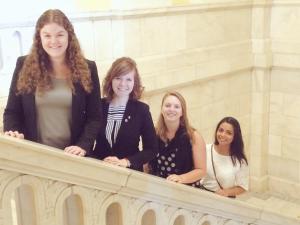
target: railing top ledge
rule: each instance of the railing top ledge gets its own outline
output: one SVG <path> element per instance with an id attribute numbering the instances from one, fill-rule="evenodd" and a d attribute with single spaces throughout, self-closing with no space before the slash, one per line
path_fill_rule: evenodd
<path id="1" fill-rule="evenodd" d="M 126 184 L 130 171 L 125 169 L 120 168 L 109 165 L 98 160 L 71 155 L 65 153 L 61 150 L 25 140 L 21 140 L 14 138 L 0 135 L 0 168 L 3 169 L 22 173 L 61 181 L 73 184 L 104 190 L 111 192 L 117 192 L 120 188 Z"/>

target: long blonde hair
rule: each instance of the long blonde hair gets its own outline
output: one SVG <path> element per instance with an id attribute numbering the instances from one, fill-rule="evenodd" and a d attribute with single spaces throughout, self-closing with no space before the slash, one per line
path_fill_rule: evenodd
<path id="1" fill-rule="evenodd" d="M 50 23 L 55 23 L 63 27 L 68 33 L 68 46 L 66 52 L 66 63 L 71 71 L 71 76 L 67 78 L 70 86 L 74 94 L 74 83 L 80 83 L 86 92 L 90 93 L 92 89 L 92 84 L 90 72 L 88 65 L 82 54 L 81 49 L 72 24 L 63 12 L 57 9 L 52 9 L 44 12 L 39 18 L 36 24 L 33 42 L 30 53 L 26 58 L 22 67 L 19 73 L 19 78 L 17 84 L 17 94 L 34 93 L 37 89 L 40 94 L 52 88 L 52 84 L 50 74 L 53 70 L 51 62 L 48 55 L 42 46 L 40 34 L 41 29 L 46 25 Z"/>
<path id="2" fill-rule="evenodd" d="M 187 115 L 187 109 L 186 102 L 183 96 L 178 92 L 174 91 L 169 91 L 171 92 L 168 92 L 163 96 L 161 104 L 161 109 L 163 106 L 164 102 L 167 97 L 172 96 L 176 97 L 180 102 L 182 110 L 182 115 L 180 118 L 180 126 L 183 127 L 186 132 L 187 135 L 191 141 L 192 144 L 194 140 L 194 136 L 193 134 L 195 130 L 190 124 Z M 164 118 L 161 111 L 156 127 L 156 132 L 158 137 L 159 136 L 163 141 L 167 141 L 167 126 L 166 126 Z"/>

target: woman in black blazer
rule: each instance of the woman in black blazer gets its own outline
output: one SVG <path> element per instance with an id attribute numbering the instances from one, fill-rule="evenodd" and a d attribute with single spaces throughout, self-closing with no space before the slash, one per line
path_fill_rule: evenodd
<path id="1" fill-rule="evenodd" d="M 37 22 L 34 37 L 34 41 L 29 55 L 18 58 L 11 85 L 8 99 L 4 114 L 4 130 L 5 134 L 13 137 L 22 138 L 63 149 L 68 153 L 83 156 L 91 151 L 100 126 L 100 90 L 97 70 L 95 62 L 91 61 L 85 60 L 81 52 L 79 44 L 72 25 L 64 13 L 59 10 L 48 10 L 40 16 Z"/>
<path id="2" fill-rule="evenodd" d="M 139 101 L 143 90 L 136 64 L 131 58 L 123 57 L 118 59 L 113 63 L 104 80 L 103 87 L 103 91 L 105 98 L 102 99 L 102 108 L 103 122 L 96 142 L 96 146 L 94 150 L 94 157 L 101 159 L 109 163 L 120 166 L 142 171 L 144 164 L 150 161 L 155 157 L 157 150 L 157 141 L 154 126 L 148 105 Z M 142 150 L 139 149 L 140 136 L 142 141 Z"/>

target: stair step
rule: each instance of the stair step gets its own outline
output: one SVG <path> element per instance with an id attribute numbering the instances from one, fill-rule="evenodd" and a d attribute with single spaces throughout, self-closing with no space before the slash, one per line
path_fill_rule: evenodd
<path id="1" fill-rule="evenodd" d="M 255 206 L 257 206 L 268 210 L 269 211 L 283 215 L 292 218 L 299 220 L 299 224 L 300 222 L 300 205 L 297 200 L 293 201 L 289 201 L 284 199 L 282 199 L 276 196 L 273 196 L 269 193 L 250 193 L 250 192 L 246 194 L 239 197 L 239 200 L 244 201 Z"/>

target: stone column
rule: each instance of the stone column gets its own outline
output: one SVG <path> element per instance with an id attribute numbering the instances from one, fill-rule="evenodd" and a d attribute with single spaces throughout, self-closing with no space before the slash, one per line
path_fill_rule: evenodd
<path id="1" fill-rule="evenodd" d="M 268 175 L 267 171 L 268 165 L 268 148 L 269 110 L 270 88 L 270 71 L 272 63 L 272 56 L 270 44 L 270 0 L 265 0 L 263 1 L 254 1 L 252 19 L 252 38 L 253 64 L 254 66 L 252 74 L 252 101 L 251 126 L 249 152 L 250 166 L 251 184 L 250 186 L 252 191 L 265 191 L 268 187 Z"/>

